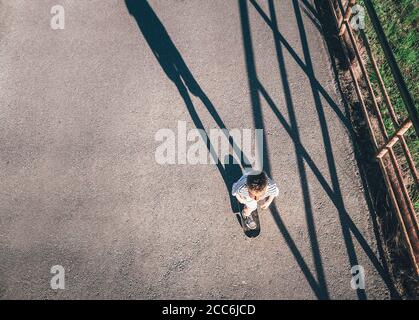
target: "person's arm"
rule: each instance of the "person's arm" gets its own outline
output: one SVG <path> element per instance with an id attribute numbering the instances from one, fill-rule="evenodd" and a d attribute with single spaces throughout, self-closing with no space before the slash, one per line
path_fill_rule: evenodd
<path id="1" fill-rule="evenodd" d="M 244 186 L 244 180 L 245 176 L 242 176 L 237 182 L 233 184 L 232 191 L 232 195 L 236 197 L 236 198 L 241 204 L 245 204 L 245 199 L 240 193 L 241 190 Z"/>
<path id="2" fill-rule="evenodd" d="M 274 200 L 275 196 L 269 196 L 268 198 L 261 206 L 262 209 L 267 209 L 272 202 Z"/>
<path id="3" fill-rule="evenodd" d="M 261 205 L 262 210 L 263 209 L 267 209 L 273 201 L 275 197 L 277 197 L 279 194 L 279 190 L 275 182 L 270 179 L 269 178 L 269 182 L 270 184 L 268 188 L 269 188 L 269 196 L 265 202 L 265 203 Z"/>

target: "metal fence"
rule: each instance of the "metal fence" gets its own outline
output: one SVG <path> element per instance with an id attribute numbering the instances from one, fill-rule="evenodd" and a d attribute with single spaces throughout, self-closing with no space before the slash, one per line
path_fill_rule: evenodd
<path id="1" fill-rule="evenodd" d="M 399 121 L 394 109 L 387 89 L 381 75 L 365 32 L 359 28 L 355 33 L 351 25 L 352 9 L 356 4 L 356 0 L 328 0 L 336 22 L 337 31 L 342 41 L 346 58 L 353 83 L 368 129 L 392 204 L 394 210 L 398 218 L 405 242 L 416 273 L 419 275 L 419 241 L 418 237 L 419 231 L 416 213 L 407 186 L 407 179 L 401 168 L 400 160 L 403 156 L 415 184 L 419 184 L 418 174 L 405 137 L 406 132 L 410 129 L 415 130 L 418 137 L 419 127 L 418 113 L 385 35 L 373 5 L 370 0 L 364 0 L 363 4 L 373 27 L 398 89 L 408 112 L 408 117 L 403 121 Z M 383 115 L 379 106 L 384 103 L 395 129 L 395 133 L 389 136 L 384 123 Z M 374 72 L 382 99 L 378 99 L 371 83 L 369 72 Z M 402 153 L 395 150 L 395 146 L 400 146 Z M 369 61 L 370 65 L 368 69 L 364 60 Z M 361 53 L 365 52 L 366 56 Z"/>

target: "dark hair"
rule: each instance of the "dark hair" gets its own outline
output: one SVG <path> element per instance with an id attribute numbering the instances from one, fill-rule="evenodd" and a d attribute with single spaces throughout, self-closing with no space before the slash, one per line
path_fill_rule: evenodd
<path id="1" fill-rule="evenodd" d="M 249 174 L 247 177 L 247 186 L 249 190 L 253 191 L 260 192 L 264 190 L 268 184 L 268 178 L 265 172 L 263 171 L 257 174 Z"/>

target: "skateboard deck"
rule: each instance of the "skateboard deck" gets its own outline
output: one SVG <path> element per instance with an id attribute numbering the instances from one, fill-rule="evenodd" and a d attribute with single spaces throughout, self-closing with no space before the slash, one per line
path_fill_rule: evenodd
<path id="1" fill-rule="evenodd" d="M 238 202 L 239 209 L 239 213 L 235 213 L 239 216 L 240 222 L 240 223 L 246 236 L 251 238 L 256 237 L 260 234 L 260 224 L 258 212 L 258 208 L 252 212 L 252 216 L 257 226 L 255 229 L 250 229 L 246 224 L 242 215 L 242 213 L 243 205 Z"/>

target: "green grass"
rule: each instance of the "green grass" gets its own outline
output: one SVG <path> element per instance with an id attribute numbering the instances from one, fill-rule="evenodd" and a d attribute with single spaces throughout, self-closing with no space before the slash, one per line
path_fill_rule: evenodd
<path id="1" fill-rule="evenodd" d="M 417 104 L 419 96 L 419 34 L 418 30 L 419 14 L 419 1 L 415 0 L 371 0 L 374 6 L 392 50 L 417 108 Z M 389 66 L 386 62 L 384 55 L 372 25 L 371 24 L 367 14 L 366 13 L 365 26 L 365 33 L 368 39 L 385 85 L 396 113 L 400 122 L 404 121 L 407 117 L 408 113 L 395 83 Z M 406 135 L 406 140 L 417 167 L 419 162 L 419 141 L 412 127 Z M 384 120 L 389 135 L 393 134 L 395 129 L 387 111 L 384 99 L 380 107 L 383 112 Z M 419 211 L 419 190 L 413 183 L 409 187 L 416 211 Z M 371 79 L 375 91 L 379 92 L 376 76 L 369 64 Z M 358 1 L 362 5 L 363 1 Z"/>

